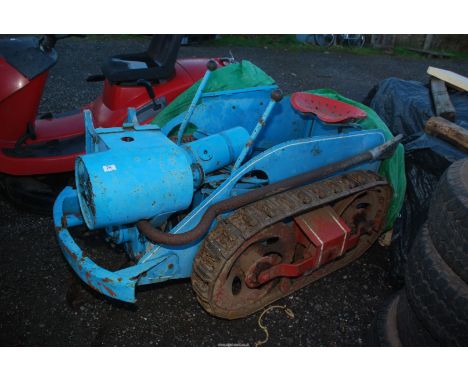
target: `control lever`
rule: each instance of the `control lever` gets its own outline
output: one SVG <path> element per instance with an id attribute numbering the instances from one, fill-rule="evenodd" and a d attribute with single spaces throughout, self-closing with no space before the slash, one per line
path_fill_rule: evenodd
<path id="1" fill-rule="evenodd" d="M 212 72 L 216 70 L 218 65 L 216 61 L 211 59 L 207 64 L 207 70 L 204 76 L 201 80 L 197 90 L 194 96 L 181 124 L 179 128 L 177 140 L 177 145 L 180 145 L 182 142 L 183 135 L 195 108 L 199 100 L 202 96 L 202 93 L 206 86 L 210 77 Z"/>
<path id="2" fill-rule="evenodd" d="M 233 166 L 231 171 L 233 172 L 237 170 L 242 164 L 242 163 L 251 150 L 253 144 L 255 140 L 265 125 L 268 118 L 276 104 L 282 101 L 283 97 L 283 93 L 279 88 L 271 92 L 271 98 L 263 114 L 258 121 L 250 136 L 250 137 Z"/>

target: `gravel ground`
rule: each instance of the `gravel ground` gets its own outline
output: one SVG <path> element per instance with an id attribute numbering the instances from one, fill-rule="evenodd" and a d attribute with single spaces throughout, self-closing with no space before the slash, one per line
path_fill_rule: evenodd
<path id="1" fill-rule="evenodd" d="M 0 345 L 86 346 L 93 345 L 146 346 L 182 346 L 253 345 L 265 335 L 257 325 L 258 315 L 235 321 L 220 320 L 206 314 L 197 303 L 189 281 L 185 280 L 147 287 L 139 291 L 137 304 L 133 306 L 117 303 L 98 295 L 77 283 L 76 278 L 67 265 L 57 245 L 51 218 L 38 216 L 17 210 L 0 196 L 0 239 L 1 245 L 0 268 Z M 270 333 L 269 345 L 298 346 L 353 346 L 366 345 L 368 328 L 377 308 L 395 289 L 390 280 L 391 252 L 374 245 L 361 259 L 281 301 L 294 312 L 295 318 L 289 319 L 282 310 L 275 310 L 267 315 L 265 321 Z M 426 81 L 425 71 L 428 65 L 441 66 L 467 75 L 467 62 L 460 61 L 412 59 L 388 56 L 363 56 L 334 53 L 312 52 L 292 52 L 262 48 L 230 48 L 237 59 L 248 59 L 261 67 L 274 78 L 285 92 L 323 87 L 333 88 L 351 98 L 362 100 L 374 84 L 389 76 Z M 60 41 L 58 47 L 60 61 L 51 73 L 41 105 L 41 111 L 65 111 L 89 101 L 99 94 L 101 85 L 83 82 L 88 75 L 99 73 L 100 64 L 110 55 L 146 48 L 146 40 L 98 39 Z M 210 57 L 228 55 L 229 47 L 182 47 L 180 57 L 203 56 Z M 72 305 L 66 295 L 75 297 Z"/>

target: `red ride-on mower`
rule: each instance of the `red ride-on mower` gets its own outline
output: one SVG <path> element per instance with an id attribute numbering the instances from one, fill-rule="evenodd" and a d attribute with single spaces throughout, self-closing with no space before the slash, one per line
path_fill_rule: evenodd
<path id="1" fill-rule="evenodd" d="M 85 142 L 83 110 L 88 109 L 92 111 L 94 125 L 101 127 L 121 126 L 124 121 L 129 107 L 135 108 L 140 125 L 148 123 L 168 104 L 181 93 L 202 77 L 206 70 L 207 59 L 186 59 L 176 60 L 182 37 L 175 35 L 156 35 L 152 39 L 146 52 L 118 55 L 110 58 L 102 67 L 102 75 L 89 76 L 88 81 L 104 81 L 102 93 L 98 98 L 77 110 L 65 113 L 37 115 L 40 101 L 49 71 L 57 63 L 56 41 L 72 35 L 46 35 L 42 38 L 26 37 L 0 39 L 0 185 L 8 197 L 18 205 L 40 212 L 49 212 L 56 195 L 71 178 L 76 156 L 84 152 Z M 229 60 L 217 59 L 217 63 L 223 67 Z"/>

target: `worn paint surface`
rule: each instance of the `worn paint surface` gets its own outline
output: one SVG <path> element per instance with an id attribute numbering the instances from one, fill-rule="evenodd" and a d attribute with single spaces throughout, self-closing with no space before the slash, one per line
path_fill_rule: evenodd
<path id="1" fill-rule="evenodd" d="M 191 276 L 194 257 L 199 250 L 203 237 L 189 244 L 178 247 L 163 246 L 149 241 L 139 234 L 135 227 L 136 221 L 142 218 L 159 218 L 158 224 L 163 222 L 171 213 L 185 209 L 193 202 L 193 207 L 181 221 L 171 229 L 171 233 L 187 232 L 197 224 L 206 210 L 213 204 L 249 189 L 289 178 L 366 151 L 385 142 L 385 136 L 378 130 L 363 130 L 355 123 L 336 125 L 326 124 L 315 117 L 303 115 L 292 108 L 288 96 L 277 102 L 268 112 L 262 123 L 258 122 L 267 109 L 273 87 L 263 87 L 202 95 L 189 120 L 198 128 L 189 144 L 178 146 L 165 136 L 183 120 L 183 114 L 164 126 L 143 127 L 131 125 L 131 119 L 123 128 L 107 129 L 105 133 L 93 128 L 88 129 L 89 155 L 83 155 L 91 184 L 89 197 L 95 211 L 86 211 L 84 193 L 68 188 L 61 193 L 54 206 L 54 220 L 59 241 L 66 259 L 81 279 L 103 294 L 125 301 L 135 302 L 135 286 Z M 111 237 L 123 244 L 136 264 L 116 272 L 111 272 L 98 266 L 78 247 L 67 227 L 83 224 L 83 220 L 93 227 L 105 227 Z M 249 141 L 250 136 L 249 153 L 241 166 L 233 171 L 231 166 L 240 155 L 240 151 Z M 379 161 L 363 163 L 349 170 L 363 169 L 378 171 Z M 237 133 L 230 135 L 231 128 L 237 128 Z M 94 223 L 85 214 L 94 215 Z M 214 221 L 210 231 L 218 224 Z M 261 127 L 252 135 L 257 125 Z M 135 195 L 147 195 L 139 199 Z"/>

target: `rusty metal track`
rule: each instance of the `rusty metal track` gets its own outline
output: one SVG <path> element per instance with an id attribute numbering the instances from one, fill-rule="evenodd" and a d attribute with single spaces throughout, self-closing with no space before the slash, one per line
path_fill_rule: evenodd
<path id="1" fill-rule="evenodd" d="M 207 235 L 193 263 L 192 286 L 201 305 L 211 314 L 222 318 L 233 319 L 244 317 L 251 314 L 265 306 L 342 267 L 361 255 L 373 242 L 364 243 L 359 252 L 352 252 L 324 266 L 311 273 L 296 280 L 287 291 L 274 287 L 269 294 L 257 301 L 252 301 L 243 308 L 237 309 L 229 309 L 220 306 L 215 302 L 221 297 L 215 295 L 216 285 L 234 262 L 236 256 L 248 240 L 274 224 L 281 222 L 289 217 L 298 215 L 319 207 L 336 202 L 350 196 L 369 190 L 378 188 L 382 193 L 383 207 L 385 216 L 391 196 L 391 188 L 385 180 L 375 173 L 368 171 L 356 171 L 271 196 L 241 208 L 225 219 L 219 221 L 215 229 Z M 383 218 L 379 232 L 383 227 Z"/>

